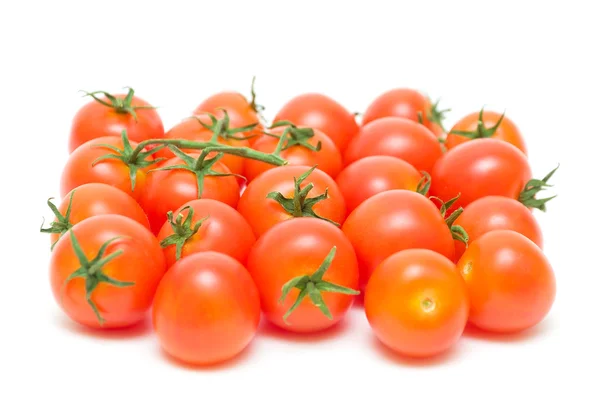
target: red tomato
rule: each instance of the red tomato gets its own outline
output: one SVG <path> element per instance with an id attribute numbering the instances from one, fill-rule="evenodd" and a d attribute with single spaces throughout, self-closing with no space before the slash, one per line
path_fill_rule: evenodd
<path id="1" fill-rule="evenodd" d="M 424 126 L 404 118 L 392 117 L 386 117 L 374 121 L 364 126 L 359 134 L 350 143 L 344 156 L 345 166 L 359 159 L 375 155 L 387 155 L 396 157 L 408 162 L 421 172 L 423 170 L 430 173 L 435 163 L 443 154 L 441 147 L 435 136 Z"/>
<path id="2" fill-rule="evenodd" d="M 389 156 L 371 156 L 359 160 L 346 167 L 337 177 L 336 182 L 344 197 L 346 203 L 348 214 L 352 211 L 359 205 L 367 199 L 379 193 L 390 190 L 397 189 L 403 189 L 415 191 L 419 189 L 424 190 L 426 195 L 428 185 L 428 181 L 410 164 L 400 159 Z"/>
<path id="3" fill-rule="evenodd" d="M 525 154 L 527 154 L 525 142 L 519 130 L 513 121 L 501 114 L 491 111 L 484 111 L 483 108 L 480 112 L 472 113 L 464 117 L 456 123 L 448 134 L 445 143 L 448 150 L 472 139 L 487 138 L 494 138 L 512 144 Z"/>
<path id="4" fill-rule="evenodd" d="M 456 221 L 456 224 L 464 228 L 467 232 L 469 236 L 469 242 L 475 241 L 485 233 L 496 230 L 511 230 L 522 234 L 534 242 L 541 248 L 543 244 L 542 232 L 531 211 L 519 201 L 505 197 L 499 196 L 488 196 L 477 200 L 468 205 Z M 460 258 L 465 250 L 465 245 L 461 242 L 455 241 L 456 258 Z"/>
<path id="5" fill-rule="evenodd" d="M 168 215 L 168 220 L 162 227 L 157 235 L 163 249 L 168 268 L 181 258 L 198 252 L 209 251 L 214 251 L 226 254 L 245 264 L 249 252 L 255 241 L 254 235 L 250 226 L 236 210 L 225 204 L 215 200 L 205 199 L 200 199 L 187 202 L 173 213 Z"/>
<path id="6" fill-rule="evenodd" d="M 284 329 L 296 332 L 313 332 L 322 330 L 332 326 L 342 318 L 351 306 L 358 284 L 358 268 L 355 254 L 351 244 L 339 229 L 327 222 L 312 218 L 299 218 L 276 225 L 259 239 L 249 255 L 247 267 L 259 290 L 263 312 L 270 322 Z"/>
<path id="7" fill-rule="evenodd" d="M 150 229 L 148 219 L 143 210 L 135 200 L 122 191 L 109 185 L 98 183 L 89 183 L 74 189 L 65 196 L 58 208 L 51 203 L 51 199 L 48 200 L 48 205 L 54 213 L 55 217 L 49 228 L 44 228 L 40 231 L 52 234 L 50 235 L 52 246 L 57 242 L 59 238 L 76 224 L 86 219 L 97 215 L 112 214 L 122 215 L 130 218 L 138 222 L 147 228 Z"/>
<path id="8" fill-rule="evenodd" d="M 166 270 L 165 262 L 162 250 L 157 240 L 147 228 L 132 219 L 119 215 L 99 215 L 84 220 L 77 224 L 58 241 L 51 255 L 50 270 L 51 287 L 55 298 L 62 309 L 70 318 L 79 323 L 91 327 L 114 328 L 130 326 L 142 320 L 150 307 L 157 287 Z"/>
<path id="9" fill-rule="evenodd" d="M 180 260 L 166 273 L 157 290 L 153 307 L 153 325 L 161 345 L 168 354 L 184 362 L 194 364 L 213 364 L 227 360 L 239 354 L 252 340 L 257 330 L 260 319 L 260 299 L 257 289 L 248 272 L 238 261 L 224 254 L 209 251 L 193 254 Z"/>
<path id="10" fill-rule="evenodd" d="M 482 329 L 495 332 L 517 332 L 531 327 L 541 322 L 552 307 L 556 290 L 554 273 L 547 259 L 536 244 L 519 233 L 505 230 L 499 230 L 486 233 L 472 243 L 461 258 L 457 267 L 467 285 L 470 301 L 470 309 L 469 322 Z"/>
<path id="11" fill-rule="evenodd" d="M 454 245 L 453 235 L 451 231 L 439 210 L 431 201 L 421 194 L 406 190 L 390 190 L 376 195 L 368 199 L 358 206 L 348 217 L 342 228 L 354 247 L 358 258 L 361 276 L 361 284 L 366 284 L 373 271 L 385 258 L 399 251 L 414 248 L 421 248 L 433 250 L 443 255 L 449 259 L 454 261 Z"/>
<path id="12" fill-rule="evenodd" d="M 300 126 L 308 126 L 319 130 L 329 136 L 341 152 L 345 150 L 349 142 L 358 132 L 359 128 L 355 120 L 355 116 L 334 100 L 321 94 L 313 93 L 309 93 L 295 97 L 285 104 L 275 117 L 274 122 L 283 121 L 289 121 Z"/>
<path id="13" fill-rule="evenodd" d="M 375 270 L 366 288 L 365 295 L 365 311 L 369 322 L 377 338 L 393 350 L 404 355 L 416 357 L 432 356 L 443 352 L 453 346 L 460 338 L 467 322 L 469 311 L 469 304 L 465 285 L 452 262 L 434 251 L 422 249 L 411 249 L 396 253 L 384 260 Z"/>
<path id="14" fill-rule="evenodd" d="M 293 133 L 298 131 L 307 130 L 301 127 L 299 129 L 291 128 L 288 132 L 294 136 L 284 142 L 283 149 L 279 156 L 288 161 L 288 165 L 298 165 L 311 167 L 317 165 L 319 169 L 323 171 L 334 178 L 338 175 L 342 168 L 342 158 L 339 151 L 331 139 L 320 131 L 316 129 L 307 128 L 314 135 L 306 138 L 306 134 Z M 265 171 L 277 167 L 254 159 L 244 159 L 244 175 L 250 182 Z M 253 149 L 266 153 L 273 153 L 277 147 L 280 139 L 275 137 L 264 135 L 253 144 Z M 282 135 L 287 128 L 280 127 L 271 131 L 271 134 Z"/>
<path id="15" fill-rule="evenodd" d="M 329 220 L 340 225 L 344 221 L 346 214 L 346 209 L 343 197 L 334 180 L 324 172 L 317 169 L 301 166 L 285 166 L 275 168 L 267 171 L 251 182 L 244 191 L 240 199 L 237 209 L 248 222 L 252 228 L 256 236 L 259 237 L 277 223 L 293 218 L 310 216 Z M 293 202 L 294 197 L 298 200 L 298 208 Z M 275 196 L 276 193 L 280 193 L 282 197 Z M 275 198 L 269 197 L 272 192 Z"/>
<path id="16" fill-rule="evenodd" d="M 74 117 L 72 124 L 69 142 L 69 153 L 73 151 L 84 143 L 97 138 L 111 136 L 120 137 L 122 131 L 126 130 L 129 138 L 133 141 L 139 142 L 149 139 L 161 138 L 164 134 L 163 124 L 156 110 L 145 101 L 133 95 L 134 91 L 130 88 L 127 95 L 123 94 L 111 95 L 105 92 L 97 92 L 89 93 L 94 99 L 81 108 Z M 103 94 L 99 98 L 97 94 Z"/>
<path id="17" fill-rule="evenodd" d="M 140 204 L 148 216 L 152 230 L 156 235 L 167 219 L 167 212 L 176 210 L 184 204 L 192 200 L 200 198 L 218 200 L 232 207 L 236 208 L 240 195 L 240 189 L 235 177 L 230 172 L 216 157 L 207 159 L 197 166 L 197 158 L 203 156 L 186 154 L 178 152 L 179 157 L 168 160 L 148 176 L 148 181 L 145 189 L 140 198 Z"/>

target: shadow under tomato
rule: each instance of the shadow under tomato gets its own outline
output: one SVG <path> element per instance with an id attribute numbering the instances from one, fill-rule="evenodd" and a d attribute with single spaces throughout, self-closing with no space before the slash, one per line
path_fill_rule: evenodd
<path id="1" fill-rule="evenodd" d="M 62 316 L 57 319 L 57 324 L 62 328 L 74 334 L 80 334 L 101 339 L 116 340 L 124 340 L 133 339 L 149 335 L 152 331 L 151 323 L 147 318 L 131 326 L 122 328 L 110 328 L 106 329 L 98 328 L 93 328 L 85 326 L 71 320 L 67 316 Z"/>
<path id="2" fill-rule="evenodd" d="M 305 343 L 306 342 L 316 342 L 330 340 L 341 335 L 349 329 L 350 325 L 348 318 L 344 318 L 332 327 L 318 332 L 291 332 L 277 326 L 264 319 L 261 321 L 261 325 L 259 328 L 258 334 L 263 336 L 291 342 Z"/>
<path id="3" fill-rule="evenodd" d="M 244 350 L 232 358 L 218 363 L 203 365 L 199 365 L 186 362 L 176 358 L 168 353 L 159 345 L 157 345 L 161 358 L 173 366 L 179 368 L 181 368 L 192 371 L 204 371 L 209 372 L 214 371 L 218 371 L 235 367 L 247 361 L 254 351 L 253 348 L 253 342 L 251 342 Z"/>
<path id="4" fill-rule="evenodd" d="M 502 343 L 515 343 L 527 341 L 548 334 L 553 328 L 551 322 L 546 320 L 533 327 L 523 331 L 514 333 L 498 333 L 485 331 L 471 324 L 468 324 L 463 334 L 465 338 L 483 341 L 488 341 Z"/>
<path id="5" fill-rule="evenodd" d="M 413 367 L 431 367 L 450 362 L 457 357 L 461 353 L 457 350 L 458 345 L 456 345 L 444 352 L 440 354 L 428 357 L 413 357 L 400 354 L 392 350 L 385 345 L 373 335 L 371 337 L 371 344 L 375 351 L 388 361 L 393 364 L 403 365 Z"/>

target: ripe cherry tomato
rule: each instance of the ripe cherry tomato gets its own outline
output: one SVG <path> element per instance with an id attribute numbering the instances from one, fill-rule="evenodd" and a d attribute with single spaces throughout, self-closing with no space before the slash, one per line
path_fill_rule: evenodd
<path id="1" fill-rule="evenodd" d="M 164 134 L 163 124 L 156 110 L 143 100 L 134 95 L 134 90 L 130 88 L 127 94 L 111 95 L 103 91 L 87 93 L 95 99 L 81 108 L 74 117 L 72 124 L 69 142 L 69 153 L 73 151 L 84 143 L 97 138 L 109 136 L 120 137 L 122 131 L 126 130 L 131 141 L 141 142 L 148 139 L 161 138 Z"/>
<path id="2" fill-rule="evenodd" d="M 458 269 L 467 285 L 470 301 L 470 309 L 469 322 L 482 329 L 495 332 L 517 332 L 531 327 L 539 323 L 550 310 L 555 297 L 556 287 L 554 274 L 551 266 L 539 247 L 533 242 L 516 231 L 499 230 L 486 233 L 472 243 L 467 249 L 457 265 Z"/>
<path id="3" fill-rule="evenodd" d="M 374 121 L 362 127 L 361 131 L 350 143 L 344 155 L 345 166 L 359 159 L 375 155 L 387 155 L 396 157 L 408 162 L 420 171 L 425 171 L 430 173 L 435 163 L 443 154 L 440 144 L 434 135 L 424 126 L 404 118 L 392 117 L 386 117 Z"/>
<path id="4" fill-rule="evenodd" d="M 325 219 L 341 225 L 346 215 L 346 209 L 343 197 L 334 180 L 324 172 L 317 169 L 301 166 L 285 166 L 271 169 L 262 174 L 250 183 L 244 191 L 240 199 L 237 209 L 248 222 L 252 228 L 258 238 L 277 223 L 293 218 L 310 216 Z M 298 201 L 294 204 L 294 197 Z"/>
<path id="5" fill-rule="evenodd" d="M 491 111 L 484 111 L 483 108 L 480 112 L 472 113 L 459 120 L 452 128 L 448 134 L 445 143 L 448 150 L 472 139 L 487 138 L 492 138 L 504 141 L 512 144 L 525 154 L 527 154 L 525 142 L 519 130 L 513 121 L 501 114 Z"/>
<path id="6" fill-rule="evenodd" d="M 136 221 L 121 215 L 99 215 L 84 220 L 77 224 L 57 242 L 51 255 L 50 270 L 51 287 L 55 298 L 62 309 L 70 318 L 79 323 L 90 327 L 115 328 L 129 326 L 141 321 L 150 307 L 157 287 L 166 270 L 165 262 L 161 247 L 150 231 Z"/>
<path id="7" fill-rule="evenodd" d="M 296 332 L 313 332 L 322 330 L 332 326 L 342 318 L 353 302 L 353 295 L 357 294 L 358 278 L 358 268 L 355 254 L 351 244 L 339 229 L 327 222 L 312 218 L 298 218 L 281 223 L 275 226 L 258 239 L 248 258 L 248 269 L 259 290 L 263 312 L 270 322 L 284 329 Z"/>
<path id="8" fill-rule="evenodd" d="M 324 95 L 315 93 L 307 93 L 294 98 L 284 105 L 275 117 L 274 121 L 289 121 L 297 125 L 311 127 L 319 130 L 331 138 L 341 152 L 345 150 L 349 142 L 358 132 L 359 128 L 356 122 L 354 115 L 334 100 Z"/>
<path id="9" fill-rule="evenodd" d="M 55 217 L 49 228 L 42 228 L 41 231 L 50 234 L 52 246 L 57 242 L 59 238 L 76 224 L 86 219 L 97 215 L 112 214 L 122 215 L 130 218 L 150 229 L 148 219 L 143 210 L 134 199 L 122 191 L 112 186 L 100 183 L 89 183 L 78 187 L 67 194 L 62 201 L 58 208 L 48 199 L 48 205 L 54 213 Z"/>
<path id="10" fill-rule="evenodd" d="M 404 355 L 416 357 L 432 356 L 443 352 L 455 344 L 463 333 L 468 318 L 469 306 L 466 287 L 453 263 L 441 255 L 430 250 L 420 249 L 412 249 L 395 253 L 383 261 L 375 270 L 366 288 L 365 295 L 365 311 L 369 322 L 376 336 L 386 345 L 395 351 Z"/>
<path id="11" fill-rule="evenodd" d="M 399 251 L 414 248 L 421 248 L 433 250 L 441 254 L 450 260 L 454 260 L 454 246 L 453 233 L 447 224 L 439 209 L 426 197 L 416 192 L 405 190 L 390 190 L 376 195 L 366 200 L 355 209 L 348 217 L 342 228 L 354 247 L 358 258 L 362 285 L 366 284 L 376 267 L 387 257 Z"/>
<path id="12" fill-rule="evenodd" d="M 356 161 L 348 166 L 338 175 L 336 182 L 344 197 L 346 204 L 348 214 L 352 211 L 360 204 L 374 195 L 388 190 L 399 189 L 403 189 L 415 191 L 419 189 L 425 193 L 428 188 L 428 180 L 424 177 L 411 165 L 405 161 L 391 156 L 371 156 Z"/>
<path id="13" fill-rule="evenodd" d="M 468 234 L 469 238 L 469 243 L 475 241 L 485 233 L 496 230 L 511 230 L 519 233 L 525 236 L 542 248 L 543 244 L 542 232 L 532 213 L 528 208 L 518 201 L 510 198 L 499 196 L 488 196 L 477 200 L 465 207 L 464 212 L 456 219 L 456 224 L 464 228 Z M 465 246 L 463 242 L 455 241 L 456 258 L 460 258 L 465 250 Z"/>
<path id="14" fill-rule="evenodd" d="M 168 354 L 184 362 L 194 364 L 213 364 L 227 360 L 239 354 L 252 340 L 257 330 L 260 319 L 260 298 L 256 287 L 248 271 L 236 260 L 224 254 L 209 251 L 193 254 L 180 260 L 166 273 L 157 290 L 153 308 L 153 325 L 161 345 Z"/>
<path id="15" fill-rule="evenodd" d="M 250 226 L 236 210 L 229 206 L 216 200 L 204 199 L 197 199 L 186 203 L 174 212 L 169 213 L 167 222 L 163 225 L 157 236 L 162 246 L 168 268 L 180 259 L 194 253 L 206 251 L 214 251 L 226 254 L 245 264 L 249 252 L 255 241 L 254 235 Z"/>
<path id="16" fill-rule="evenodd" d="M 218 156 L 210 158 L 206 157 L 203 162 L 198 162 L 199 157 L 207 154 L 195 155 L 187 154 L 177 151 L 178 157 L 166 161 L 158 168 L 148 176 L 147 185 L 139 200 L 140 204 L 148 216 L 152 230 L 156 235 L 167 219 L 167 212 L 175 210 L 189 201 L 200 198 L 218 200 L 232 207 L 236 208 L 240 195 L 240 189 L 235 177 L 230 172 L 227 167 L 220 162 Z"/>
<path id="17" fill-rule="evenodd" d="M 281 127 L 273 129 L 270 133 L 277 135 L 287 134 L 292 135 L 289 139 L 284 141 L 283 150 L 279 155 L 284 159 L 288 161 L 288 165 L 298 165 L 311 167 L 315 165 L 330 176 L 334 178 L 338 175 L 342 168 L 342 158 L 339 151 L 331 139 L 320 131 L 316 129 L 290 127 L 290 129 Z M 266 170 L 275 168 L 275 166 L 261 161 L 250 159 L 244 159 L 244 175 L 250 182 Z M 265 135 L 257 140 L 252 147 L 256 150 L 267 153 L 273 153 L 277 147 L 280 138 Z M 308 131 L 308 133 L 301 133 L 304 131 Z"/>

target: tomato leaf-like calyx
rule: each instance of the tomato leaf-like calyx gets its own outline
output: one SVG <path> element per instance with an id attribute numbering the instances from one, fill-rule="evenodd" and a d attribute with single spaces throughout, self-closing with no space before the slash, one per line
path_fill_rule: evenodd
<path id="1" fill-rule="evenodd" d="M 495 134 L 500 125 L 504 118 L 505 114 L 503 113 L 495 124 L 491 128 L 486 128 L 483 120 L 483 116 L 484 108 L 482 108 L 479 113 L 477 124 L 477 128 L 473 131 L 450 130 L 449 134 L 453 134 L 465 137 L 471 139 L 485 138 L 489 138 Z"/>
<path id="2" fill-rule="evenodd" d="M 137 115 L 136 110 L 143 109 L 154 109 L 157 107 L 149 106 L 133 106 L 132 103 L 134 95 L 134 89 L 127 87 L 128 91 L 127 95 L 123 98 L 118 98 L 108 92 L 102 91 L 96 91 L 92 92 L 82 91 L 85 96 L 89 96 L 102 105 L 113 108 L 118 113 L 129 113 L 137 123 Z M 104 95 L 105 99 L 103 99 L 97 96 L 99 94 Z"/>
<path id="3" fill-rule="evenodd" d="M 308 295 L 311 301 L 327 318 L 332 319 L 330 311 L 323 299 L 321 292 L 326 292 L 339 293 L 349 295 L 359 295 L 360 291 L 349 288 L 326 281 L 322 278 L 329 268 L 335 256 L 336 248 L 334 245 L 318 269 L 311 275 L 304 275 L 296 277 L 290 280 L 282 286 L 282 293 L 279 302 L 283 303 L 292 289 L 295 288 L 300 291 L 294 303 L 283 316 L 284 323 L 288 324 L 287 319 L 290 315 L 301 303 L 304 298 Z"/>
<path id="4" fill-rule="evenodd" d="M 429 191 L 431 184 L 431 178 L 430 174 L 425 171 L 420 171 L 422 175 L 422 176 L 417 185 L 416 192 L 426 196 Z"/>
<path id="5" fill-rule="evenodd" d="M 446 116 L 445 114 L 451 111 L 451 109 L 439 109 L 440 98 L 435 103 L 431 103 L 431 107 L 427 112 L 426 116 L 429 121 L 437 125 L 445 132 L 446 131 L 443 125 L 443 121 L 445 120 Z"/>
<path id="6" fill-rule="evenodd" d="M 70 238 L 74 252 L 81 266 L 68 277 L 63 284 L 63 290 L 67 283 L 76 278 L 81 278 L 85 280 L 86 300 L 92 309 L 101 326 L 105 321 L 96 305 L 91 298 L 92 293 L 97 287 L 101 283 L 112 285 L 120 288 L 132 286 L 136 282 L 126 282 L 116 280 L 106 275 L 102 270 L 108 263 L 122 254 L 124 250 L 119 250 L 105 256 L 106 251 L 109 245 L 121 237 L 115 237 L 105 242 L 100 248 L 96 256 L 90 260 L 86 257 L 79 243 L 72 230 L 69 230 Z"/>
<path id="7" fill-rule="evenodd" d="M 56 220 L 50 223 L 50 228 L 43 228 L 44 223 L 40 228 L 40 232 L 44 233 L 55 234 L 59 234 L 59 239 L 68 231 L 74 226 L 70 221 L 70 216 L 72 207 L 72 203 L 75 191 L 74 189 L 71 193 L 67 209 L 64 215 L 62 215 L 56 206 L 52 202 L 52 198 L 47 199 L 47 204 L 52 211 L 56 218 Z M 58 241 L 58 238 L 51 246 L 51 251 Z"/>
<path id="8" fill-rule="evenodd" d="M 460 207 L 449 215 L 450 216 L 446 217 L 447 212 L 451 207 L 460 197 L 460 192 L 456 197 L 446 202 L 439 198 L 434 196 L 428 197 L 433 201 L 437 201 L 441 203 L 440 210 L 441 214 L 445 219 L 445 221 L 452 234 L 453 239 L 457 240 L 465 244 L 465 246 L 468 246 L 469 238 L 468 234 L 464 228 L 458 225 L 453 225 L 456 220 L 464 211 L 462 207 Z"/>
<path id="9" fill-rule="evenodd" d="M 194 209 L 189 206 L 185 206 L 174 220 L 173 216 L 173 212 L 169 211 L 167 214 L 167 219 L 173 230 L 173 234 L 163 239 L 160 243 L 161 247 L 164 248 L 174 245 L 176 246 L 176 260 L 180 259 L 184 244 L 194 236 L 199 230 L 202 225 L 209 217 L 209 215 L 199 220 L 192 227 L 192 221 L 194 213 Z M 183 220 L 183 211 L 188 210 L 187 216 Z"/>
<path id="10" fill-rule="evenodd" d="M 190 117 L 194 119 L 206 129 L 212 132 L 213 134 L 210 141 L 212 143 L 217 143 L 217 139 L 220 137 L 227 139 L 240 140 L 246 140 L 254 137 L 255 135 L 245 136 L 243 133 L 252 131 L 258 124 L 256 123 L 237 128 L 230 128 L 230 118 L 228 112 L 222 108 L 217 108 L 223 112 L 223 117 L 220 119 L 216 118 L 212 113 L 205 113 L 211 120 L 211 125 L 207 124 L 196 116 Z M 237 135 L 241 133 L 242 135 Z"/>
<path id="11" fill-rule="evenodd" d="M 339 227 L 339 223 L 318 215 L 312 208 L 319 202 L 328 199 L 328 189 L 326 188 L 324 193 L 315 197 L 308 197 L 309 192 L 313 189 L 314 184 L 310 183 L 302 189 L 300 186 L 314 170 L 317 166 L 314 166 L 299 177 L 294 177 L 294 196 L 291 198 L 287 198 L 279 192 L 272 192 L 267 195 L 267 198 L 272 199 L 279 203 L 284 209 L 286 212 L 294 217 L 312 217 L 327 221 Z"/>
<path id="12" fill-rule="evenodd" d="M 286 127 L 281 136 L 274 134 L 265 132 L 265 134 L 273 137 L 280 138 L 280 146 L 277 147 L 275 154 L 295 146 L 299 146 L 304 147 L 312 151 L 321 151 L 321 142 L 319 141 L 316 146 L 314 146 L 308 142 L 314 135 L 314 130 L 311 128 L 299 128 L 289 121 L 279 121 L 272 124 L 270 128 Z"/>
<path id="13" fill-rule="evenodd" d="M 258 104 L 256 101 L 256 95 L 255 86 L 256 76 L 253 76 L 251 86 L 251 100 L 249 104 L 250 108 L 262 119 L 262 113 L 265 109 L 266 108 L 262 105 Z"/>
<path id="14" fill-rule="evenodd" d="M 559 167 L 559 165 L 551 171 L 542 179 L 532 179 L 528 181 L 523 190 L 519 196 L 519 201 L 527 207 L 530 208 L 535 208 L 545 212 L 546 210 L 546 203 L 556 197 L 556 195 L 550 197 L 539 199 L 536 198 L 537 193 L 553 186 L 548 184 L 549 179 L 550 179 Z"/>
<path id="15" fill-rule="evenodd" d="M 157 146 L 150 150 L 138 151 L 134 150 L 131 145 L 127 136 L 126 130 L 122 130 L 121 137 L 123 148 L 122 150 L 114 146 L 106 144 L 98 144 L 93 146 L 95 147 L 106 148 L 114 152 L 99 157 L 92 163 L 92 167 L 101 162 L 108 160 L 120 160 L 128 167 L 131 184 L 131 190 L 134 191 L 136 183 L 137 170 L 143 169 L 165 160 L 165 158 L 152 159 L 148 160 L 148 157 L 164 148 L 166 146 Z"/>

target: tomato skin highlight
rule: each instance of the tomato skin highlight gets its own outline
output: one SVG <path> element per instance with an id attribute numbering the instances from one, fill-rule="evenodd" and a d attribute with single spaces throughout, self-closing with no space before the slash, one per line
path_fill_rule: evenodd
<path id="1" fill-rule="evenodd" d="M 348 237 L 356 252 L 360 266 L 361 285 L 366 285 L 371 275 L 378 265 L 389 256 L 402 250 L 414 248 L 430 249 L 441 254 L 450 260 L 454 260 L 454 242 L 452 234 L 439 210 L 432 202 L 422 195 L 408 190 L 390 190 L 376 195 L 368 199 L 358 206 L 347 218 L 342 228 L 344 234 Z"/>
<path id="2" fill-rule="evenodd" d="M 154 329 L 162 347 L 168 354 L 186 363 L 201 365 L 213 364 L 225 361 L 234 357 L 247 347 L 255 335 L 260 319 L 260 299 L 257 289 L 248 272 L 243 265 L 227 255 L 210 251 L 193 254 L 180 260 L 166 273 L 157 290 L 152 311 Z"/>
<path id="3" fill-rule="evenodd" d="M 208 217 L 202 224 L 198 232 L 185 242 L 182 248 L 181 258 L 203 251 L 213 251 L 225 254 L 245 265 L 250 250 L 255 242 L 255 237 L 250 226 L 235 209 L 219 201 L 207 199 L 197 199 L 186 203 L 173 213 L 175 217 L 180 213 L 186 218 L 190 210 L 181 210 L 186 207 L 193 209 L 192 226 L 203 218 Z M 176 262 L 176 245 L 171 245 L 163 249 L 168 269 Z M 174 233 L 169 221 L 165 222 L 157 236 L 159 242 Z"/>
<path id="4" fill-rule="evenodd" d="M 400 159 L 390 156 L 370 156 L 356 161 L 345 168 L 337 177 L 336 182 L 345 199 L 348 213 L 352 212 L 356 207 L 369 198 L 377 194 L 388 190 L 401 189 L 416 191 L 422 175 L 410 164 Z"/>
<path id="5" fill-rule="evenodd" d="M 121 281 L 134 282 L 134 286 L 118 287 L 100 282 L 90 297 L 97 306 L 105 321 L 102 326 L 86 300 L 85 279 L 75 278 L 65 283 L 68 277 L 79 268 L 80 264 L 74 252 L 70 235 L 64 235 L 58 242 L 52 252 L 50 264 L 50 278 L 52 291 L 58 304 L 71 319 L 83 325 L 94 328 L 120 328 L 130 326 L 142 320 L 151 306 L 155 291 L 166 270 L 165 260 L 158 242 L 149 230 L 138 222 L 121 215 L 99 215 L 84 220 L 74 226 L 72 230 L 88 259 L 94 257 L 105 242 L 116 237 L 121 237 L 108 246 L 107 255 L 122 249 L 123 253 L 112 260 L 103 267 L 102 271 L 111 278 Z"/>
<path id="6" fill-rule="evenodd" d="M 294 217 L 287 213 L 283 207 L 274 200 L 266 197 L 270 192 L 279 192 L 288 197 L 293 197 L 294 187 L 294 177 L 299 177 L 311 168 L 303 166 L 283 166 L 268 170 L 252 181 L 245 189 L 240 199 L 237 209 L 248 222 L 252 228 L 257 238 L 262 235 L 276 224 Z M 315 186 L 309 193 L 310 197 L 315 197 L 324 193 L 328 189 L 328 198 L 316 204 L 313 209 L 319 216 L 329 219 L 341 224 L 344 220 L 346 215 L 346 208 L 343 196 L 333 179 L 323 171 L 315 169 L 301 186 L 302 189 L 311 183 Z"/>
<path id="7" fill-rule="evenodd" d="M 455 202 L 451 210 L 465 206 L 480 198 L 487 196 L 501 196 L 518 199 L 521 192 L 531 177 L 531 170 L 524 154 L 515 147 L 505 142 L 494 139 L 489 138 L 473 140 L 465 143 L 444 154 L 437 162 L 431 174 L 432 181 L 430 194 L 446 201 L 460 194 L 460 198 Z"/>
<path id="8" fill-rule="evenodd" d="M 337 246 L 337 252 L 330 267 L 324 275 L 324 280 L 353 289 L 358 287 L 358 269 L 356 257 L 351 244 L 340 229 L 328 222 L 313 218 L 295 218 L 275 226 L 258 239 L 249 256 L 247 268 L 257 285 L 261 299 L 261 305 L 265 316 L 270 322 L 283 329 L 295 332 L 317 332 L 328 328 L 339 322 L 353 303 L 353 296 L 336 293 L 322 292 L 323 298 L 330 310 L 333 318 L 329 319 L 306 297 L 287 319 L 287 324 L 282 317 L 292 305 L 298 294 L 298 289 L 293 289 L 283 303 L 279 302 L 283 285 L 291 279 L 304 274 L 310 275 L 315 272 L 333 247 Z"/>
<path id="9" fill-rule="evenodd" d="M 457 267 L 467 285 L 470 301 L 470 311 L 469 322 L 483 330 L 501 333 L 512 333 L 530 328 L 542 321 L 552 307 L 556 292 L 556 284 L 552 267 L 539 247 L 529 239 L 517 232 L 505 230 L 498 230 L 486 233 L 472 243 L 458 262 Z"/>
<path id="10" fill-rule="evenodd" d="M 411 249 L 398 252 L 385 259 L 375 270 L 365 290 L 365 311 L 369 322 L 377 338 L 393 350 L 403 355 L 415 357 L 426 357 L 439 354 L 447 350 L 458 341 L 463 332 L 468 319 L 469 305 L 466 288 L 453 263 L 441 255 L 430 250 L 420 249 Z"/>
<path id="11" fill-rule="evenodd" d="M 408 119 L 396 117 L 385 117 L 364 125 L 359 133 L 350 143 L 344 155 L 344 164 L 346 165 L 365 157 L 377 155 L 387 155 L 396 157 L 408 162 L 420 171 L 431 172 L 435 163 L 443 154 L 440 144 L 434 134 L 422 125 Z"/>
<path id="12" fill-rule="evenodd" d="M 525 236 L 531 240 L 541 249 L 543 246 L 543 236 L 540 228 L 532 213 L 528 208 L 518 201 L 510 198 L 499 196 L 488 196 L 479 199 L 469 204 L 455 222 L 466 230 L 469 236 L 470 243 L 476 240 L 484 234 L 491 231 L 498 230 L 511 230 L 519 233 Z M 460 258 L 465 250 L 465 245 L 461 242 L 455 240 L 455 246 L 456 258 Z"/>
<path id="13" fill-rule="evenodd" d="M 71 153 L 81 145 L 97 138 L 109 136 L 120 137 L 122 131 L 126 130 L 128 137 L 133 141 L 140 142 L 149 139 L 154 139 L 161 138 L 164 134 L 164 129 L 163 124 L 156 110 L 154 109 L 136 109 L 137 121 L 130 113 L 120 113 L 111 107 L 106 106 L 94 100 L 92 100 L 82 107 L 76 114 L 72 123 L 69 141 L 69 152 Z M 132 102 L 132 106 L 151 106 L 146 101 L 134 96 Z M 124 94 L 115 95 L 115 97 L 120 99 L 125 98 Z"/>
<path id="14" fill-rule="evenodd" d="M 341 152 L 345 150 L 349 142 L 358 132 L 359 128 L 354 115 L 334 100 L 324 95 L 316 93 L 307 93 L 295 97 L 286 103 L 280 110 L 274 118 L 274 122 L 283 121 L 289 121 L 299 126 L 305 126 L 317 129 L 329 136 Z"/>

